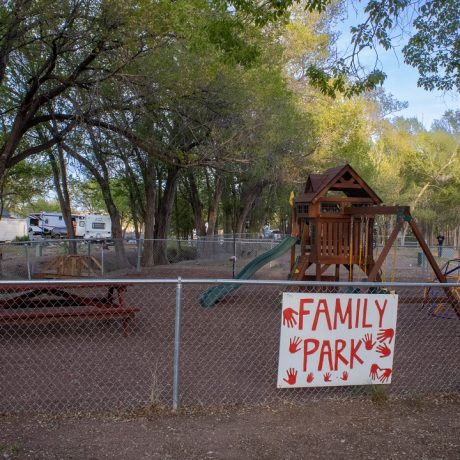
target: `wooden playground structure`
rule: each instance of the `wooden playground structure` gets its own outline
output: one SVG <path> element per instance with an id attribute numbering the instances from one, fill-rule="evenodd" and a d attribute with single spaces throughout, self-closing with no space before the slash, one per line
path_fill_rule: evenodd
<path id="1" fill-rule="evenodd" d="M 82 255 L 71 255 L 57 256 L 55 257 L 44 265 L 39 273 L 34 274 L 34 278 L 49 278 L 56 279 L 91 277 L 96 277 L 102 273 L 102 267 L 99 261 L 94 256 Z"/>
<path id="2" fill-rule="evenodd" d="M 349 281 L 353 281 L 355 273 L 359 273 L 367 282 L 382 281 L 380 271 L 383 264 L 405 223 L 409 225 L 439 283 L 445 283 L 449 280 L 439 267 L 412 215 L 408 206 L 382 206 L 382 201 L 349 164 L 330 169 L 321 174 L 312 174 L 308 177 L 304 191 L 293 200 L 291 223 L 293 236 L 299 239 L 300 255 L 296 258 L 296 246 L 291 247 L 291 280 L 339 281 L 341 266 L 346 268 Z M 375 245 L 374 223 L 377 215 L 395 215 L 396 224 L 375 261 L 373 249 Z M 445 288 L 445 293 L 460 318 L 460 295 L 456 290 Z M 334 274 L 325 274 L 333 266 Z"/>

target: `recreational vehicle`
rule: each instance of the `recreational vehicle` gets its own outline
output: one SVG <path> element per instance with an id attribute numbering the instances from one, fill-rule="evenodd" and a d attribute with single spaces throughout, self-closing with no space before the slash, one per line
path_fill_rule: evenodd
<path id="1" fill-rule="evenodd" d="M 61 227 L 66 227 L 65 222 L 63 218 L 62 213 L 54 212 L 42 212 L 39 214 L 35 214 L 33 215 L 39 217 L 40 221 L 40 226 L 45 234 L 50 234 L 53 229 Z"/>
<path id="2" fill-rule="evenodd" d="M 33 214 L 28 217 L 28 229 L 30 238 L 35 239 L 43 237 L 60 238 L 64 238 L 68 237 L 68 231 L 62 213 L 52 212 L 40 212 L 42 213 Z M 104 240 L 111 237 L 111 221 L 110 217 L 96 214 L 89 214 L 87 215 L 72 215 L 72 222 L 76 238 Z"/>
<path id="3" fill-rule="evenodd" d="M 28 235 L 30 240 L 37 240 L 42 239 L 45 235 L 44 229 L 43 229 L 41 225 L 41 221 L 38 215 L 33 214 L 31 215 L 30 215 L 26 218 Z"/>
<path id="4" fill-rule="evenodd" d="M 84 216 L 83 215 L 84 219 L 79 218 L 77 228 L 79 227 L 83 228 L 82 222 L 84 222 L 84 234 L 82 235 L 84 239 L 94 239 L 98 240 L 103 239 L 109 239 L 112 237 L 111 226 L 111 220 L 109 216 L 102 215 L 96 214 L 89 214 Z M 79 236 L 79 231 L 75 233 Z"/>

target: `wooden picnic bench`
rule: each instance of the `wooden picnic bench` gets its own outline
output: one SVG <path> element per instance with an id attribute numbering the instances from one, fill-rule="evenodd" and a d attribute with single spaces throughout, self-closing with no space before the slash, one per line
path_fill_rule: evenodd
<path id="1" fill-rule="evenodd" d="M 42 324 L 51 322 L 96 319 L 122 319 L 123 335 L 127 337 L 130 322 L 141 309 L 126 306 L 125 295 L 129 284 L 101 282 L 88 284 L 62 284 L 52 283 L 40 284 L 0 285 L 0 325 Z M 96 296 L 79 295 L 78 291 L 92 289 L 102 289 L 106 292 L 102 295 Z"/>

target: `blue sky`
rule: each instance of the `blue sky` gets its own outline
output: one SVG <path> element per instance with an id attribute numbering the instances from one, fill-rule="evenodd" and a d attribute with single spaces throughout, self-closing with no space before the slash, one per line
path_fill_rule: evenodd
<path id="1" fill-rule="evenodd" d="M 406 41 L 401 41 L 394 50 L 386 51 L 382 48 L 378 50 L 379 68 L 388 76 L 383 86 L 385 90 L 394 95 L 399 101 L 407 101 L 409 105 L 407 109 L 400 111 L 396 115 L 407 117 L 416 117 L 424 124 L 426 128 L 430 128 L 433 120 L 441 118 L 445 111 L 451 109 L 460 109 L 460 95 L 456 92 L 445 93 L 438 91 L 426 91 L 417 86 L 418 73 L 416 69 L 405 64 L 403 57 L 400 51 Z M 362 22 L 363 16 L 361 10 L 357 13 L 351 6 L 348 11 L 348 17 L 336 27 L 342 34 L 338 41 L 339 50 L 345 50 L 350 44 L 350 37 L 349 29 L 351 25 L 356 25 Z M 362 57 L 362 63 L 373 68 L 375 61 L 375 54 L 367 51 Z"/>
<path id="2" fill-rule="evenodd" d="M 455 92 L 445 93 L 438 91 L 427 91 L 417 86 L 418 73 L 416 69 L 405 64 L 401 55 L 395 56 L 395 52 L 386 52 L 383 50 L 380 54 L 380 58 L 382 62 L 382 70 L 387 74 L 387 78 L 384 84 L 386 91 L 393 94 L 397 99 L 409 102 L 409 107 L 396 114 L 408 117 L 416 117 L 424 124 L 426 128 L 430 128 L 433 120 L 441 118 L 444 112 L 449 109 L 460 109 L 460 98 Z"/>

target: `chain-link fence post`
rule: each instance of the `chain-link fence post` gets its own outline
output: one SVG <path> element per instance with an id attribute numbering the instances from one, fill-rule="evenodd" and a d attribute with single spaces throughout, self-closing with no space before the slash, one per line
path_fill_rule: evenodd
<path id="1" fill-rule="evenodd" d="M 26 262 L 27 268 L 27 272 L 28 280 L 31 280 L 31 272 L 30 259 L 29 255 L 28 244 L 25 244 L 24 246 L 25 250 Z"/>
<path id="2" fill-rule="evenodd" d="M 137 243 L 137 257 L 136 270 L 137 272 L 141 272 L 141 268 L 142 250 L 142 245 L 141 238 L 138 238 Z"/>
<path id="3" fill-rule="evenodd" d="M 105 275 L 104 264 L 104 244 L 101 244 L 101 276 L 103 276 Z"/>
<path id="4" fill-rule="evenodd" d="M 35 243 L 35 253 L 36 257 L 41 257 L 43 255 L 42 252 L 42 245 L 39 241 L 38 243 Z M 34 244 L 33 242 L 32 245 Z"/>
<path id="5" fill-rule="evenodd" d="M 182 284 L 181 277 L 178 277 L 176 288 L 176 299 L 175 322 L 174 354 L 173 373 L 173 402 L 172 407 L 174 411 L 178 409 L 180 396 L 179 395 L 179 374 L 180 354 L 181 332 L 181 319 L 182 297 Z"/>

